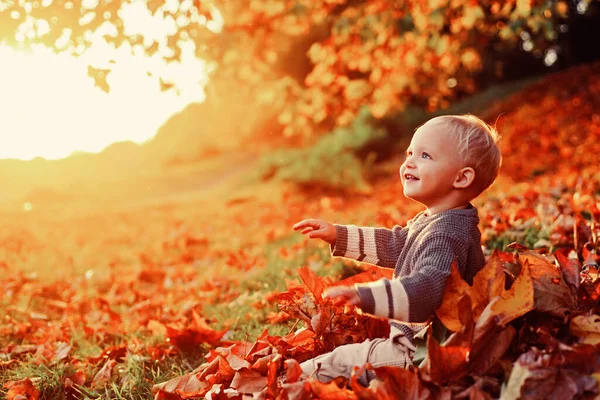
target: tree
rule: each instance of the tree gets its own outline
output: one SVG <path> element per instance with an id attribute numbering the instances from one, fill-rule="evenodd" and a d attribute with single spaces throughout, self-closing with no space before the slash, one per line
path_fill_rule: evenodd
<path id="1" fill-rule="evenodd" d="M 447 107 L 458 95 L 477 91 L 476 78 L 483 68 L 482 60 L 488 53 L 516 45 L 524 40 L 542 51 L 557 38 L 557 27 L 570 13 L 567 1 L 515 0 L 502 1 L 444 0 L 219 0 L 147 1 L 148 12 L 171 22 L 175 29 L 163 41 L 155 42 L 142 33 L 127 34 L 126 24 L 119 11 L 128 1 L 108 0 L 0 1 L 0 42 L 25 48 L 39 42 L 60 51 L 82 54 L 91 44 L 93 33 L 110 25 L 112 32 L 103 37 L 117 47 L 126 42 L 150 55 L 158 53 L 171 63 L 180 60 L 182 43 L 192 41 L 195 45 L 195 54 L 215 66 L 207 92 L 209 101 L 220 102 L 224 106 L 233 103 L 255 104 L 256 110 L 265 111 L 265 119 L 275 118 L 284 135 L 301 139 L 313 133 L 350 123 L 361 107 L 366 106 L 377 119 L 410 103 L 422 104 L 430 109 Z M 101 79 L 110 71 L 91 67 L 89 73 Z M 587 8 L 592 0 L 580 0 L 577 5 L 578 10 Z M 173 86 L 168 82 L 163 82 L 165 91 Z"/>

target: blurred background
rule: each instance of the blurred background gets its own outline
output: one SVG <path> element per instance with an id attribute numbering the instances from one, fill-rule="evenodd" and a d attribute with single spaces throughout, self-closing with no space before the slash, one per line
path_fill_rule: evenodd
<path id="1" fill-rule="evenodd" d="M 146 205 L 196 203 L 209 197 L 220 202 L 249 195 L 237 191 L 245 188 L 253 195 L 276 199 L 288 190 L 370 194 L 380 181 L 394 179 L 405 146 L 417 126 L 438 113 L 472 113 L 483 117 L 504 135 L 505 177 L 523 181 L 558 168 L 557 160 L 568 158 L 572 166 L 582 166 L 594 157 L 574 157 L 588 138 L 598 134 L 599 113 L 600 2 L 591 0 L 549 1 L 479 1 L 241 0 L 237 1 L 2 0 L 0 6 L 0 206 L 6 221 L 15 223 L 2 234 L 14 241 L 15 230 L 48 222 L 53 225 L 81 215 L 136 209 Z M 8 247 L 5 259 L 31 242 L 44 243 L 48 234 L 32 227 L 21 244 Z M 73 238 L 76 249 L 86 240 Z"/>

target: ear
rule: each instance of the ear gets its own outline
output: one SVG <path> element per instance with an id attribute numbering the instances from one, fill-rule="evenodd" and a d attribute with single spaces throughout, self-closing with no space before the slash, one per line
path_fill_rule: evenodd
<path id="1" fill-rule="evenodd" d="M 452 187 L 459 189 L 465 189 L 469 187 L 474 182 L 475 176 L 475 172 L 473 168 L 469 167 L 466 167 L 459 170 L 455 180 Z"/>

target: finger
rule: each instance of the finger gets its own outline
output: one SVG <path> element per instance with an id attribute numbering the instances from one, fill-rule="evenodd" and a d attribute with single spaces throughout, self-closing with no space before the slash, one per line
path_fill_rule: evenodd
<path id="1" fill-rule="evenodd" d="M 308 227 L 304 229 L 300 232 L 303 234 L 306 234 L 314 230 L 313 229 L 312 227 Z"/>
<path id="2" fill-rule="evenodd" d="M 353 296 L 352 298 L 348 299 L 348 303 L 354 306 L 360 307 L 361 305 L 361 301 L 359 296 Z"/>
<path id="3" fill-rule="evenodd" d="M 305 219 L 295 224 L 293 227 L 294 230 L 298 230 L 307 227 L 314 227 L 315 225 L 314 220 L 312 219 Z"/>
<path id="4" fill-rule="evenodd" d="M 344 287 L 333 287 L 325 290 L 323 294 L 324 297 L 327 298 L 344 297 L 348 297 L 348 292 L 352 290 Z"/>

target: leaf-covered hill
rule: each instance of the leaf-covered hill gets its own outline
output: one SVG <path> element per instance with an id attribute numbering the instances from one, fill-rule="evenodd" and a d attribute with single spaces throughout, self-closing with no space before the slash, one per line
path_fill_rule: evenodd
<path id="1" fill-rule="evenodd" d="M 515 95 L 491 107 L 486 114 L 489 122 L 498 121 L 498 128 L 503 137 L 501 144 L 503 155 L 503 174 L 518 180 L 528 179 L 538 175 L 558 172 L 559 168 L 582 169 L 597 165 L 595 156 L 600 150 L 600 143 L 597 139 L 600 135 L 600 62 L 585 64 L 552 74 Z"/>

